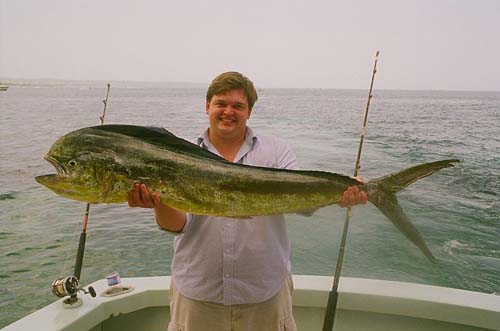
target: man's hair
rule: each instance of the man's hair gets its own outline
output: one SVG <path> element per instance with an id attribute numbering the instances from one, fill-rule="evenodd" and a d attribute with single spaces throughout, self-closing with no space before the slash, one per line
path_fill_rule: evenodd
<path id="1" fill-rule="evenodd" d="M 245 76 L 238 72 L 226 72 L 217 76 L 211 83 L 207 91 L 206 100 L 208 102 L 210 102 L 213 96 L 226 93 L 233 90 L 237 90 L 241 89 L 244 93 L 247 98 L 249 107 L 251 110 L 258 98 L 257 93 L 253 84 L 252 81 Z"/>

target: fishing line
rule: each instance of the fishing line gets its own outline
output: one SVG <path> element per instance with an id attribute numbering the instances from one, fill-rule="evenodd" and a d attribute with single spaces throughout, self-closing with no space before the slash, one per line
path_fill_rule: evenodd
<path id="1" fill-rule="evenodd" d="M 342 237 L 341 243 L 338 256 L 332 289 L 329 294 L 323 326 L 323 331 L 332 331 L 335 317 L 339 294 L 338 292 L 338 288 L 347 238 L 349 222 L 352 215 L 352 208 L 348 207 L 346 214 Z M 354 169 L 354 177 L 356 177 L 360 168 L 360 162 L 363 143 L 366 132 L 368 113 L 371 99 L 373 98 L 372 92 L 375 75 L 377 71 L 376 68 L 380 51 L 376 51 L 375 58 L 368 97 L 363 124 L 361 132 L 360 140 L 357 157 Z"/>

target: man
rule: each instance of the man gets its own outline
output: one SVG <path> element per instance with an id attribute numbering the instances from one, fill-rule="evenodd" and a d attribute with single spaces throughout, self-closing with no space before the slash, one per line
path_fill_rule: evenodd
<path id="1" fill-rule="evenodd" d="M 293 287 L 290 271 L 290 248 L 284 215 L 257 217 L 247 220 L 186 214 L 160 202 L 159 195 L 155 192 L 149 193 L 145 184 L 136 184 L 128 199 L 130 207 L 153 208 L 157 222 L 163 229 L 177 233 L 174 243 L 174 256 L 172 264 L 171 301 L 171 320 L 169 330 L 203 331 L 208 330 L 297 330 L 293 319 L 291 296 Z M 286 142 L 273 137 L 261 136 L 246 125 L 258 96 L 252 82 L 248 78 L 237 72 L 226 72 L 216 77 L 208 88 L 206 100 L 206 111 L 210 124 L 208 129 L 199 136 L 196 144 L 232 162 L 250 165 L 289 169 L 297 169 L 296 156 Z M 341 207 L 366 202 L 366 194 L 351 186 L 344 194 Z"/>

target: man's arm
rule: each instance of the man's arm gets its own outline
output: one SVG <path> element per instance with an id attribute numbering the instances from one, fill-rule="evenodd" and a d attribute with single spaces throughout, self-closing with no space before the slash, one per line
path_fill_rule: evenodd
<path id="1" fill-rule="evenodd" d="M 184 228 L 186 221 L 186 214 L 162 203 L 159 194 L 155 191 L 150 194 L 145 184 L 135 184 L 133 190 L 129 192 L 128 199 L 128 203 L 130 207 L 153 208 L 154 210 L 156 221 L 161 228 L 173 232 L 180 232 Z"/>

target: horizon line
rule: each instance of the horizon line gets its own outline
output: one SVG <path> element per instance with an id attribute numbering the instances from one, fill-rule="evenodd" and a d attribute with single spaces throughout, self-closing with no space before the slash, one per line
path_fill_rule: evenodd
<path id="1" fill-rule="evenodd" d="M 4 77 L 0 77 L 0 85 L 9 85 L 13 86 L 20 85 L 20 81 L 38 82 L 50 82 L 59 83 L 68 82 L 81 83 L 85 82 L 92 83 L 124 83 L 147 84 L 158 84 L 181 85 L 191 85 L 192 87 L 207 88 L 209 83 L 185 81 L 162 81 L 156 80 L 152 81 L 140 80 L 121 80 L 113 79 L 109 80 L 99 79 L 72 79 L 50 78 L 26 78 Z M 413 89 L 407 88 L 378 88 L 377 91 L 424 91 L 447 92 L 500 92 L 500 90 L 488 90 L 482 89 L 478 90 L 470 89 L 456 89 L 436 88 L 438 89 L 428 88 Z M 339 87 L 282 87 L 256 86 L 257 91 L 264 89 L 287 89 L 332 90 L 367 90 L 367 88 Z"/>

